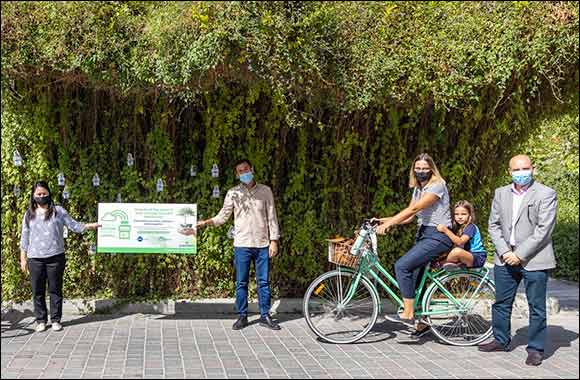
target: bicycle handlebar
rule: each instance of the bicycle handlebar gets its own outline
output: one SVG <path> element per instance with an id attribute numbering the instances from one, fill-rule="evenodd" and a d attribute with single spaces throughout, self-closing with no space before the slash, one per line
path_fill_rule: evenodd
<path id="1" fill-rule="evenodd" d="M 380 224 L 380 221 L 376 219 L 372 218 L 370 219 L 363 219 L 363 223 L 367 223 L 372 226 L 376 226 Z"/>

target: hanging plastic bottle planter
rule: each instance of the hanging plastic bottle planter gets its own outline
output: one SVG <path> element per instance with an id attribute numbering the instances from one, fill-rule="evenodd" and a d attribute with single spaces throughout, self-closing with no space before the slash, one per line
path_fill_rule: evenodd
<path id="1" fill-rule="evenodd" d="M 68 187 L 65 187 L 62 193 L 62 196 L 64 200 L 68 200 L 70 195 L 68 189 Z"/>
<path id="2" fill-rule="evenodd" d="M 127 156 L 127 166 L 132 167 L 134 164 L 134 159 L 132 153 L 128 153 Z"/>
<path id="3" fill-rule="evenodd" d="M 59 173 L 57 178 L 58 182 L 58 186 L 63 187 L 65 186 L 65 177 L 63 173 L 61 173 L 63 172 Z"/>
<path id="4" fill-rule="evenodd" d="M 158 193 L 162 192 L 164 187 L 163 181 L 160 177 L 157 181 L 156 186 L 156 190 Z"/>
<path id="5" fill-rule="evenodd" d="M 218 178 L 219 176 L 219 169 L 217 164 L 213 164 L 211 171 L 211 174 L 213 178 Z"/>
<path id="6" fill-rule="evenodd" d="M 197 174 L 197 167 L 195 165 L 191 165 L 190 168 L 190 175 L 191 177 L 195 177 Z"/>
<path id="7" fill-rule="evenodd" d="M 219 198 L 220 196 L 220 190 L 218 185 L 215 185 L 212 192 L 212 197 L 215 198 Z"/>
<path id="8" fill-rule="evenodd" d="M 68 236 L 68 228 L 65 226 L 63 229 L 63 238 L 67 238 Z"/>
<path id="9" fill-rule="evenodd" d="M 232 225 L 228 231 L 227 235 L 228 239 L 234 239 L 235 237 L 235 230 L 234 226 L 233 227 Z"/>
<path id="10" fill-rule="evenodd" d="M 116 197 L 116 201 L 117 203 L 121 203 L 122 202 L 121 193 L 117 193 Z"/>
<path id="11" fill-rule="evenodd" d="M 18 185 L 15 185 L 13 189 L 13 194 L 14 192 L 15 197 L 19 197 L 21 193 L 21 191 Z"/>
<path id="12" fill-rule="evenodd" d="M 93 255 L 96 254 L 96 244 L 91 244 L 89 248 L 89 254 Z"/>
<path id="13" fill-rule="evenodd" d="M 13 155 L 13 161 L 14 165 L 18 167 L 22 166 L 22 158 L 18 150 L 16 149 L 15 148 Z"/>
<path id="14" fill-rule="evenodd" d="M 96 174 L 95 172 L 95 174 L 92 179 L 92 183 L 94 187 L 96 187 L 100 186 L 100 179 L 97 172 Z"/>

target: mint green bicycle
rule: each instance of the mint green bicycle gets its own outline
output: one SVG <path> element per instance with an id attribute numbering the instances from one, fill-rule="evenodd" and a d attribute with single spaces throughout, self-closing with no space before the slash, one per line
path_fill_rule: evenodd
<path id="1" fill-rule="evenodd" d="M 314 280 L 307 289 L 303 301 L 303 313 L 309 327 L 320 338 L 328 342 L 338 344 L 354 343 L 364 337 L 372 330 L 383 307 L 377 288 L 377 284 L 388 293 L 401 310 L 403 306 L 402 300 L 397 294 L 382 278 L 398 290 L 397 281 L 381 265 L 378 260 L 376 228 L 376 221 L 365 220 L 362 224 L 357 241 L 352 245 L 334 241 L 329 244 L 329 261 L 338 265 L 337 269 L 323 274 Z M 430 326 L 435 336 L 445 343 L 457 346 L 466 346 L 477 345 L 490 337 L 492 333 L 491 320 L 491 310 L 495 297 L 495 286 L 487 268 L 453 270 L 433 269 L 429 263 L 420 280 L 415 299 L 415 317 Z"/>

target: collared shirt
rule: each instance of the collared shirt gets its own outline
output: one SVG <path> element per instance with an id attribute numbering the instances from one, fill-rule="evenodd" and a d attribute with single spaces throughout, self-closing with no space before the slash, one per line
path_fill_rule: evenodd
<path id="1" fill-rule="evenodd" d="M 512 227 L 510 237 L 510 246 L 516 246 L 515 235 L 515 226 L 519 213 L 519 212 L 523 199 L 527 193 L 529 185 L 525 186 L 520 190 L 516 188 L 515 184 L 512 183 L 511 189 L 513 197 L 512 210 Z"/>
<path id="2" fill-rule="evenodd" d="M 26 222 L 26 212 L 23 220 L 20 247 L 26 253 L 28 258 L 45 258 L 64 253 L 64 243 L 63 232 L 64 226 L 77 233 L 83 233 L 86 229 L 85 224 L 76 221 L 69 215 L 65 209 L 60 206 L 55 206 L 55 211 L 49 220 L 45 220 L 45 215 L 46 211 L 39 206 L 35 211 L 35 217 L 30 219 L 28 225 Z"/>
<path id="3" fill-rule="evenodd" d="M 233 212 L 234 214 L 234 229 L 235 233 L 234 242 L 234 247 L 240 247 L 263 248 L 269 246 L 271 240 L 279 240 L 279 229 L 272 191 L 267 185 L 257 184 L 249 190 L 245 185 L 241 184 L 228 191 L 225 197 L 223 206 L 219 213 L 212 220 L 214 225 L 218 226 L 224 224 Z"/>

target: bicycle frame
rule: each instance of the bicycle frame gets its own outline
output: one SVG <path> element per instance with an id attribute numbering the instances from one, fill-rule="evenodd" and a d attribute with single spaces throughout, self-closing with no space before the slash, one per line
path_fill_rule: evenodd
<path id="1" fill-rule="evenodd" d="M 403 307 L 403 301 L 399 295 L 389 286 L 388 282 L 398 290 L 399 286 L 395 278 L 382 266 L 378 260 L 377 239 L 375 229 L 370 226 L 369 233 L 365 246 L 361 250 L 361 255 L 358 270 L 346 269 L 348 271 L 354 273 L 353 281 L 349 288 L 345 297 L 343 298 L 342 280 L 340 281 L 339 290 L 339 297 L 342 301 L 342 305 L 348 304 L 354 296 L 360 280 L 364 276 L 368 279 L 370 275 L 389 295 L 396 303 L 400 309 Z M 423 290 L 428 280 L 430 280 L 430 284 L 425 293 L 426 294 L 434 287 L 438 287 L 447 298 L 446 304 L 449 300 L 455 309 L 461 313 L 467 312 L 471 306 L 482 285 L 486 281 L 489 276 L 489 269 L 483 268 L 478 271 L 483 277 L 470 299 L 464 303 L 460 302 L 453 294 L 446 289 L 441 280 L 448 276 L 441 277 L 446 271 L 442 269 L 432 273 L 429 262 L 425 268 L 416 293 L 414 301 L 415 315 L 420 316 L 443 314 L 447 310 L 441 310 L 430 312 L 424 310 L 425 306 L 421 302 L 422 298 L 424 294 Z M 467 270 L 462 270 L 454 273 L 474 273 Z M 378 291 L 375 287 L 374 291 L 378 296 Z M 339 266 L 339 271 L 345 269 Z M 386 278 L 387 282 L 383 281 L 383 277 Z"/>

